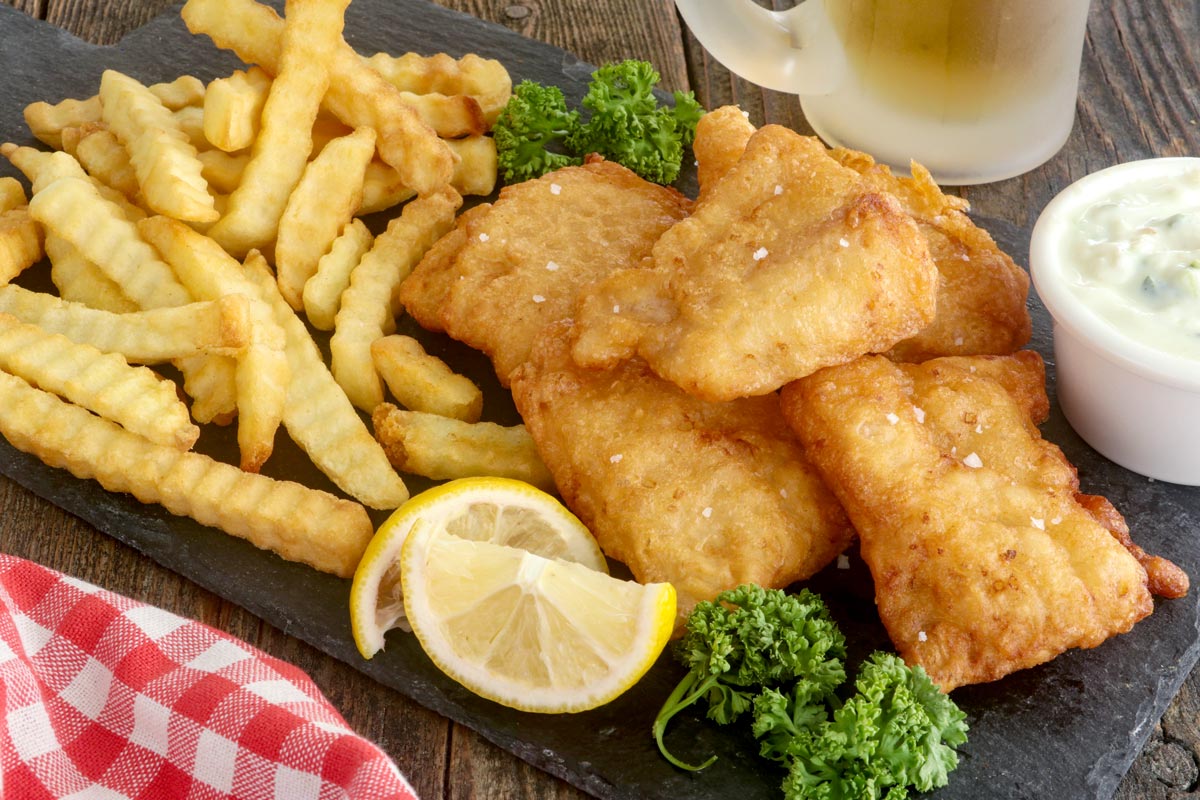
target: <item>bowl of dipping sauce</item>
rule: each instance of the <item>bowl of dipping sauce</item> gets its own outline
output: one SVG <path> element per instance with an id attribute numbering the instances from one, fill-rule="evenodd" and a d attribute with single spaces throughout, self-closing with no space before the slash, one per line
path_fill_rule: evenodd
<path id="1" fill-rule="evenodd" d="M 1161 158 L 1120 164 L 1091 174 L 1068 186 L 1045 207 L 1032 232 L 1029 269 L 1037 292 L 1052 318 L 1058 400 L 1069 423 L 1094 449 L 1121 466 L 1148 477 L 1180 484 L 1200 485 L 1200 158 Z"/>

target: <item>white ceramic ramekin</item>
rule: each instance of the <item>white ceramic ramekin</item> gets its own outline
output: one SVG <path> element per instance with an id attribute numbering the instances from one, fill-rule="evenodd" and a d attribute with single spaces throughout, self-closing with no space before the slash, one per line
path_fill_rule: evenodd
<path id="1" fill-rule="evenodd" d="M 1077 433 L 1101 454 L 1130 470 L 1155 479 L 1187 485 L 1200 485 L 1200 361 L 1157 349 L 1129 337 L 1082 303 L 1063 279 L 1064 240 L 1087 205 L 1131 183 L 1148 179 L 1176 176 L 1200 168 L 1200 158 L 1163 158 L 1124 163 L 1093 173 L 1068 186 L 1045 207 L 1033 230 L 1030 252 L 1030 268 L 1035 290 L 1052 317 L 1057 395 L 1064 414 Z"/>

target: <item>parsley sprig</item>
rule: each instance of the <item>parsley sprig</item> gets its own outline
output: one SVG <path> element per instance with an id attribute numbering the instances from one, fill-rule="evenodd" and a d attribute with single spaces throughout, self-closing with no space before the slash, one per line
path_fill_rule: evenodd
<path id="1" fill-rule="evenodd" d="M 841 699 L 837 690 L 845 680 L 845 641 L 820 597 L 806 590 L 794 595 L 747 584 L 696 606 L 688 620 L 685 635 L 676 648 L 676 656 L 689 671 L 661 708 L 652 730 L 663 756 L 676 766 L 694 771 L 712 764 L 715 756 L 696 767 L 683 763 L 668 752 L 662 739 L 667 724 L 679 711 L 703 699 L 708 705 L 708 717 L 725 725 L 752 709 L 752 730 L 760 745 L 760 755 L 783 764 L 788 771 L 783 783 L 785 800 L 904 800 L 910 786 L 924 792 L 945 785 L 958 760 L 956 748 L 968 739 L 964 712 L 934 684 L 920 666 L 910 667 L 894 654 L 876 651 L 862 665 L 849 698 Z"/>

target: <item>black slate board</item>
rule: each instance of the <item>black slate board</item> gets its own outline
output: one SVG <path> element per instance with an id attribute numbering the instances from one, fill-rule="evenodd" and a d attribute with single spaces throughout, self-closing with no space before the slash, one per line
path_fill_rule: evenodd
<path id="1" fill-rule="evenodd" d="M 507 710 L 471 695 L 432 667 L 412 637 L 393 632 L 386 651 L 367 663 L 354 650 L 346 613 L 349 584 L 255 549 L 249 544 L 51 469 L 0 440 L 1 473 L 177 572 L 436 711 L 477 730 L 504 749 L 600 798 L 774 798 L 781 775 L 755 755 L 749 736 L 680 714 L 668 736 L 676 755 L 692 760 L 717 752 L 719 761 L 700 775 L 677 772 L 659 757 L 648 734 L 651 719 L 681 673 L 665 656 L 632 691 L 606 707 L 578 715 L 540 716 Z M 970 742 L 961 752 L 963 764 L 936 798 L 1109 798 L 1200 654 L 1200 590 L 1185 599 L 1164 603 L 1132 632 L 1091 651 L 1069 653 L 1048 664 L 988 685 L 959 689 L 953 696 L 969 714 Z M 207 38 L 190 36 L 174 8 L 112 47 L 93 46 L 5 6 L 0 6 L 0 140 L 34 145 L 20 114 L 27 102 L 94 95 L 103 69 L 116 68 L 149 83 L 190 73 L 207 80 L 240 66 L 235 58 L 214 48 Z M 529 78 L 562 86 L 569 98 L 579 98 L 592 68 L 564 51 L 520 37 L 506 29 L 417 0 L 354 0 L 347 14 L 346 38 L 361 51 L 478 53 L 503 60 L 515 79 Z M 1126 515 L 1141 545 L 1174 560 L 1193 576 L 1200 576 L 1200 550 L 1192 542 L 1200 523 L 1200 490 L 1147 481 L 1100 458 L 1076 437 L 1056 407 L 1043 431 L 1078 465 L 1084 490 L 1109 496 Z M 809 584 L 825 595 L 852 643 L 852 660 L 888 643 L 874 610 L 870 577 L 852 552 L 849 570 L 828 569 Z M 429 348 L 484 384 L 491 419 L 514 420 L 511 403 L 478 353 L 402 324 L 402 330 L 420 336 Z M 329 487 L 283 435 L 265 472 Z M 1004 220 L 979 220 L 1023 264 L 1029 231 Z M 1045 311 L 1034 297 L 1035 347 L 1051 362 L 1049 321 Z M 232 453 L 229 437 L 205 431 L 200 447 L 218 455 Z M 0 163 L 0 174 L 16 174 L 7 163 Z M 695 184 L 692 175 L 683 180 L 684 192 Z M 41 281 L 35 270 L 21 281 Z"/>

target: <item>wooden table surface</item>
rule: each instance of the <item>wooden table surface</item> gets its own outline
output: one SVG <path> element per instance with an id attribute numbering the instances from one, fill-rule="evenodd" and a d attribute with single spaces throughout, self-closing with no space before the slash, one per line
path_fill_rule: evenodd
<path id="1" fill-rule="evenodd" d="M 0 551 L 32 559 L 104 587 L 218 627 L 306 670 L 353 727 L 388 750 L 423 799 L 582 798 L 582 793 L 493 746 L 482 737 L 427 710 L 160 566 L 7 480 L 0 477 Z M 1066 148 L 1048 164 L 1021 178 L 962 190 L 976 212 L 1026 228 L 1055 191 L 1086 173 L 1120 161 L 1153 156 L 1200 155 L 1200 4 L 1195 0 L 1102 0 L 1092 5 L 1076 127 Z M 756 124 L 773 121 L 810 133 L 795 98 L 763 90 L 731 76 L 704 52 L 681 24 L 670 0 L 439 0 L 443 4 L 507 26 L 521 34 L 562 47 L 595 64 L 628 57 L 648 58 L 662 71 L 667 88 L 691 88 L 705 107 L 738 102 Z M 1119 798 L 1200 798 L 1200 671 L 1194 670 L 1115 795 Z M 1 0 L 93 43 L 111 43 L 171 5 L 168 0 Z"/>

